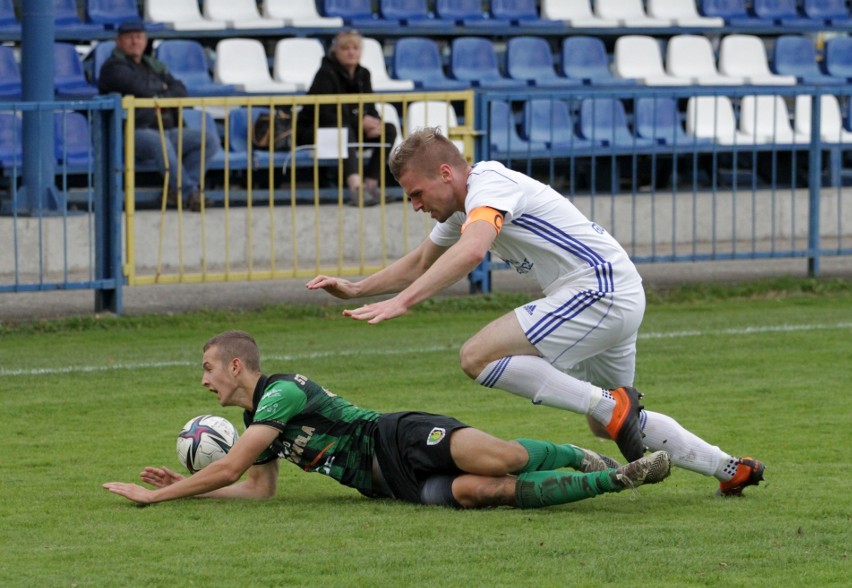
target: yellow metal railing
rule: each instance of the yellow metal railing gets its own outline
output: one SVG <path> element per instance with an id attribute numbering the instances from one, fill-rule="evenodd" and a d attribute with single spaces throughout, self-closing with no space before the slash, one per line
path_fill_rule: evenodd
<path id="1" fill-rule="evenodd" d="M 320 189 L 321 169 L 335 165 L 335 161 L 321 158 L 314 145 L 299 145 L 293 139 L 288 150 L 276 153 L 271 142 L 265 153 L 269 166 L 257 164 L 263 152 L 252 147 L 251 124 L 246 124 L 245 137 L 232 137 L 231 118 L 238 112 L 251 122 L 254 110 L 284 108 L 294 113 L 294 127 L 309 125 L 317 129 L 318 114 L 310 122 L 297 117 L 302 105 L 337 105 L 338 119 L 343 106 L 375 104 L 382 114 L 397 114 L 402 139 L 416 126 L 441 126 L 449 138 L 455 140 L 471 163 L 474 151 L 474 104 L 472 91 L 459 92 L 317 96 L 280 96 L 143 99 L 125 96 L 122 103 L 127 114 L 125 130 L 125 274 L 130 285 L 165 283 L 261 280 L 312 276 L 318 273 L 338 275 L 364 275 L 378 271 L 417 245 L 429 232 L 432 222 L 425 214 L 416 219 L 404 193 L 397 187 L 390 199 L 384 165 L 379 180 L 382 204 L 374 208 L 345 206 L 346 193 L 342 157 L 337 158 L 336 202 Z M 214 192 L 221 198 L 212 206 L 201 205 L 200 212 L 189 212 L 179 196 L 173 210 L 167 203 L 169 176 L 177 173 L 177 186 L 183 185 L 182 169 L 164 169 L 158 204 L 155 210 L 136 210 L 137 197 L 134 126 L 136 108 L 156 108 L 163 152 L 167 141 L 162 124 L 162 109 L 177 108 L 178 128 L 184 129 L 184 109 L 201 109 L 201 135 L 208 134 L 206 112 L 221 121 L 224 156 L 221 184 Z M 381 149 L 386 160 L 391 148 L 381 136 L 377 146 L 365 144 L 362 126 L 351 140 L 359 153 L 359 171 L 363 177 L 363 151 L 369 147 Z M 426 119 L 414 120 L 411 115 L 428 101 L 444 105 Z M 229 148 L 234 143 L 245 143 L 248 166 L 234 165 L 238 154 Z M 183 131 L 177 137 L 178 162 L 183 158 Z M 214 193 L 202 175 L 200 189 L 203 195 Z M 257 187 L 264 175 L 266 187 Z M 277 156 L 284 164 L 274 164 Z"/>

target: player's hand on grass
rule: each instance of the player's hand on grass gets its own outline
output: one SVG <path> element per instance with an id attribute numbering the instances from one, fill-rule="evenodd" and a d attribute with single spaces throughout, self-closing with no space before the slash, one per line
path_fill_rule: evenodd
<path id="1" fill-rule="evenodd" d="M 357 292 L 354 283 L 349 280 L 322 275 L 318 275 L 306 284 L 306 288 L 312 290 L 323 289 L 330 294 L 341 299 L 349 299 L 357 296 Z"/>
<path id="2" fill-rule="evenodd" d="M 154 491 L 145 488 L 135 484 L 116 482 L 110 483 L 106 483 L 102 486 L 109 491 L 124 497 L 132 501 L 142 505 L 152 504 Z"/>
<path id="3" fill-rule="evenodd" d="M 162 468 L 147 467 L 140 473 L 140 477 L 143 482 L 149 484 L 158 488 L 162 488 L 183 480 L 184 476 L 163 466 Z"/>
<path id="4" fill-rule="evenodd" d="M 406 306 L 400 303 L 396 296 L 394 298 L 371 304 L 366 304 L 360 307 L 353 309 L 344 310 L 342 314 L 357 320 L 366 320 L 370 324 L 376 324 L 384 320 L 392 319 L 404 314 L 409 310 Z"/>

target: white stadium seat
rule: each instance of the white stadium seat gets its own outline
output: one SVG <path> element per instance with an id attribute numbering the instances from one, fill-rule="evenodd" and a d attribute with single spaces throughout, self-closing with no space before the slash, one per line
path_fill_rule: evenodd
<path id="1" fill-rule="evenodd" d="M 212 20 L 221 20 L 226 22 L 230 28 L 241 29 L 281 28 L 286 25 L 284 19 L 269 17 L 261 17 L 255 0 L 204 0 L 203 11 L 204 16 Z"/>
<path id="2" fill-rule="evenodd" d="M 746 84 L 757 85 L 795 85 L 797 80 L 795 76 L 776 75 L 770 71 L 765 47 L 761 38 L 755 35 L 733 34 L 722 38 L 719 54 L 719 72 L 724 75 L 744 78 Z"/>
<path id="3" fill-rule="evenodd" d="M 731 99 L 726 96 L 694 96 L 689 98 L 687 102 L 685 127 L 688 134 L 700 138 L 707 138 L 724 145 L 752 145 L 758 142 L 754 136 L 744 133 L 737 129 L 736 119 Z"/>
<path id="4" fill-rule="evenodd" d="M 619 26 L 618 20 L 602 18 L 592 11 L 591 0 L 542 0 L 541 7 L 541 14 L 544 19 L 564 21 L 569 26 L 573 28 L 606 28 Z"/>
<path id="5" fill-rule="evenodd" d="M 274 80 L 271 75 L 265 50 L 261 41 L 255 39 L 241 38 L 230 38 L 219 41 L 216 48 L 216 58 L 214 68 L 214 75 L 216 82 L 230 84 L 247 93 L 269 94 L 292 93 L 297 91 L 296 84 Z"/>
<path id="6" fill-rule="evenodd" d="M 755 142 L 761 143 L 808 144 L 811 136 L 797 133 L 791 125 L 789 111 L 783 98 L 777 95 L 761 95 L 755 96 L 749 95 L 742 98 L 740 110 L 740 123 L 739 127 L 742 132 L 755 137 Z"/>
<path id="7" fill-rule="evenodd" d="M 674 25 L 672 19 L 663 19 L 651 17 L 645 12 L 644 4 L 642 0 L 595 0 L 595 14 L 601 18 L 618 21 L 619 26 L 628 27 L 650 28 L 663 27 L 670 27 Z"/>
<path id="8" fill-rule="evenodd" d="M 715 55 L 710 40 L 702 35 L 677 35 L 668 39 L 666 63 L 667 70 L 670 75 L 690 78 L 693 84 L 702 85 L 742 85 L 746 82 L 742 77 L 725 76 L 720 74 L 717 68 Z"/>
<path id="9" fill-rule="evenodd" d="M 648 14 L 652 17 L 672 21 L 676 27 L 720 27 L 724 26 L 724 19 L 720 17 L 708 17 L 702 16 L 698 13 L 696 5 L 696 0 L 648 0 L 647 7 Z"/>
<path id="10" fill-rule="evenodd" d="M 341 28 L 345 24 L 341 17 L 327 17 L 319 15 L 315 0 L 264 0 L 262 14 L 268 18 L 280 18 L 285 20 L 285 26 L 298 27 L 333 28 Z"/>
<path id="11" fill-rule="evenodd" d="M 820 101 L 820 140 L 830 143 L 852 143 L 852 133 L 844 127 L 838 98 L 833 95 L 822 95 Z M 794 127 L 797 133 L 810 137 L 811 133 L 812 101 L 813 97 L 809 95 L 798 95 L 795 102 L 795 122 Z"/>
<path id="12" fill-rule="evenodd" d="M 197 0 L 145 0 L 145 20 L 154 23 L 160 23 L 173 30 L 223 30 L 227 28 L 227 22 L 209 19 L 202 16 Z"/>
<path id="13" fill-rule="evenodd" d="M 362 39 L 362 51 L 360 64 L 371 72 L 371 79 L 373 92 L 410 91 L 414 90 L 415 86 L 414 82 L 410 80 L 398 80 L 391 78 L 388 73 L 383 50 L 381 43 L 375 39 L 366 37 Z"/>
<path id="14" fill-rule="evenodd" d="M 325 55 L 325 49 L 321 41 L 315 38 L 285 38 L 278 41 L 276 45 L 273 62 L 273 78 L 277 81 L 295 84 L 299 91 L 308 91 Z"/>
<path id="15" fill-rule="evenodd" d="M 688 78 L 672 76 L 665 71 L 658 41 L 653 37 L 642 35 L 623 35 L 616 40 L 613 65 L 616 76 L 627 79 L 635 79 L 640 83 L 653 86 L 689 85 L 692 81 Z"/>

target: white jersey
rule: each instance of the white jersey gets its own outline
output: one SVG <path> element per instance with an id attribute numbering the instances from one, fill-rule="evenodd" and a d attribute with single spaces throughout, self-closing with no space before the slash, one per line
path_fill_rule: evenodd
<path id="1" fill-rule="evenodd" d="M 479 207 L 490 207 L 505 213 L 503 227 L 492 246 L 492 251 L 522 274 L 529 273 L 535 277 L 546 294 L 569 283 L 581 284 L 601 292 L 612 292 L 635 286 L 642 282 L 637 270 L 620 244 L 600 226 L 586 218 L 570 201 L 548 186 L 521 173 L 513 171 L 496 161 L 477 162 L 470 173 L 464 213 L 458 212 L 444 222 L 436 224 L 429 237 L 438 246 L 449 247 L 461 237 L 461 228 L 470 212 Z"/>

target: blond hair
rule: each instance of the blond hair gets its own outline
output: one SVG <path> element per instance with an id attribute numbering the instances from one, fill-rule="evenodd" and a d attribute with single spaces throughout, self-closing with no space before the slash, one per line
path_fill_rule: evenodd
<path id="1" fill-rule="evenodd" d="M 398 180 L 408 169 L 430 177 L 438 172 L 439 166 L 446 163 L 454 168 L 461 169 L 466 168 L 468 164 L 455 145 L 448 139 L 442 135 L 439 127 L 423 127 L 411 133 L 391 154 L 389 164 L 392 175 Z"/>
<path id="2" fill-rule="evenodd" d="M 345 29 L 338 32 L 333 38 L 329 50 L 329 55 L 334 55 L 338 47 L 342 46 L 350 40 L 355 40 L 360 47 L 363 45 L 362 40 L 362 36 L 358 30 L 352 29 Z"/>
<path id="3" fill-rule="evenodd" d="M 214 346 L 217 350 L 217 354 L 222 361 L 228 362 L 234 358 L 239 358 L 248 370 L 255 372 L 260 372 L 260 354 L 258 346 L 256 342 L 251 335 L 244 331 L 230 330 L 219 334 L 213 337 L 206 342 L 203 348 L 204 353 Z"/>

